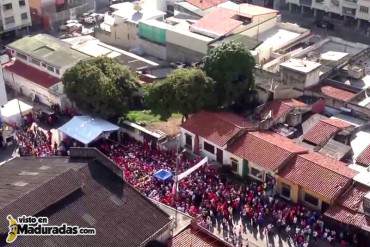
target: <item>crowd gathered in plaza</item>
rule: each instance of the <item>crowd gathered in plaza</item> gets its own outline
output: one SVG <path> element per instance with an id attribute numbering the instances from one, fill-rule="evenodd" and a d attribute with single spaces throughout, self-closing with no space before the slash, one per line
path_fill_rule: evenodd
<path id="1" fill-rule="evenodd" d="M 305 247 L 319 240 L 324 240 L 341 246 L 356 245 L 357 241 L 356 235 L 350 235 L 346 232 L 331 230 L 325 224 L 319 212 L 310 210 L 301 205 L 288 203 L 273 193 L 274 181 L 265 183 L 253 182 L 240 184 L 219 173 L 217 166 L 211 165 L 206 165 L 199 168 L 179 182 L 177 191 L 174 187 L 174 179 L 160 180 L 153 176 L 157 170 L 163 169 L 175 174 L 179 174 L 187 170 L 199 162 L 201 158 L 195 158 L 188 154 L 181 154 L 176 170 L 177 153 L 170 151 L 162 151 L 147 142 L 141 143 L 129 138 L 124 138 L 122 143 L 118 143 L 104 139 L 95 143 L 96 147 L 122 168 L 124 179 L 148 197 L 173 207 L 180 211 L 188 214 L 197 218 L 200 224 L 212 232 L 218 232 L 226 240 L 237 246 L 244 246 L 243 234 L 249 229 L 262 232 L 268 236 L 286 236 L 289 241 L 293 241 L 297 247 Z M 21 156 L 31 155 L 41 157 L 59 155 L 73 145 L 70 141 L 65 140 L 58 146 L 52 144 L 52 135 L 51 131 L 45 132 L 35 125 L 28 128 L 18 130 L 16 135 Z"/>

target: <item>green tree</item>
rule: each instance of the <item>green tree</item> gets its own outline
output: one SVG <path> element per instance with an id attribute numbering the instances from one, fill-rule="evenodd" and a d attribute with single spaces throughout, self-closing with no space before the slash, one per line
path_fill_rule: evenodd
<path id="1" fill-rule="evenodd" d="M 149 90 L 147 97 L 147 103 L 153 113 L 160 115 L 162 119 L 168 119 L 172 113 L 180 112 L 186 119 L 190 114 L 206 108 L 212 108 L 214 105 L 214 81 L 210 78 L 206 76 L 204 72 L 198 69 L 190 68 L 192 69 L 177 69 L 162 81 L 153 85 Z"/>
<path id="2" fill-rule="evenodd" d="M 203 67 L 206 74 L 215 80 L 216 84 L 215 88 L 217 100 L 217 105 L 221 107 L 229 107 L 238 104 L 242 101 L 245 101 L 244 97 L 247 97 L 254 88 L 254 80 L 253 71 L 255 64 L 254 59 L 250 53 L 241 43 L 235 42 L 230 42 L 221 44 L 220 46 L 210 50 L 203 60 Z"/>
<path id="3" fill-rule="evenodd" d="M 89 114 L 96 115 L 105 118 L 116 118 L 127 113 L 129 109 L 133 108 L 140 98 L 139 87 L 135 78 L 128 68 L 121 65 L 112 59 L 104 57 L 100 57 L 89 60 L 81 61 L 64 73 L 63 78 L 64 90 L 67 95 L 77 106 L 81 110 Z"/>

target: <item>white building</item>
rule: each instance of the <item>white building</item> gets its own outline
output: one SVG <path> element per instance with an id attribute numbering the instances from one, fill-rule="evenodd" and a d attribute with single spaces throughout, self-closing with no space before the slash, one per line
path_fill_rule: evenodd
<path id="1" fill-rule="evenodd" d="M 14 59 L 3 67 L 3 76 L 6 84 L 18 92 L 34 100 L 49 106 L 57 104 L 63 107 L 68 103 L 67 98 L 64 93 L 63 86 L 61 79 L 65 71 L 81 60 L 87 59 L 91 56 L 86 55 L 71 48 L 71 45 L 49 35 L 43 34 L 39 34 L 34 36 L 28 36 L 11 43 L 7 47 Z"/>
<path id="2" fill-rule="evenodd" d="M 28 0 L 1 0 L 0 15 L 0 33 L 5 32 L 17 30 L 21 30 L 21 29 L 30 27 L 32 25 L 31 20 L 29 3 Z"/>
<path id="3" fill-rule="evenodd" d="M 320 13 L 329 13 L 329 16 L 332 16 L 333 14 L 347 18 L 352 18 L 356 19 L 359 27 L 362 21 L 368 22 L 370 19 L 370 1 L 364 0 L 285 0 L 291 10 L 293 6 L 300 6 L 302 13 L 306 9 L 314 9 L 314 17 Z"/>
<path id="4" fill-rule="evenodd" d="M 138 43 L 139 39 L 137 34 L 138 32 L 138 25 L 140 21 L 156 19 L 154 20 L 163 20 L 166 12 L 153 8 L 147 7 L 147 4 L 138 5 L 138 3 L 124 2 L 117 4 L 111 5 L 111 9 L 115 12 L 105 14 L 104 22 L 100 24 L 99 28 L 96 30 L 95 35 L 98 39 L 105 43 L 126 49 L 133 49 L 138 48 Z"/>

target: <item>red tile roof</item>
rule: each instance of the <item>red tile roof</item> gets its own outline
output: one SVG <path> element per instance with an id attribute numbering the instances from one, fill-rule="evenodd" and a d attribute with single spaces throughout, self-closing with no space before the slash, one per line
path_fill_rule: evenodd
<path id="1" fill-rule="evenodd" d="M 298 100 L 291 98 L 293 99 L 287 99 L 282 101 L 282 103 L 291 107 L 298 108 L 302 107 L 306 107 L 309 106 L 305 103 Z"/>
<path id="2" fill-rule="evenodd" d="M 348 101 L 352 99 L 356 94 L 354 92 L 340 88 L 332 86 L 333 85 L 327 85 L 323 84 L 325 85 L 321 85 L 315 86 L 314 85 L 313 90 L 322 94 L 329 97 L 340 100 L 344 101 Z"/>
<path id="3" fill-rule="evenodd" d="M 304 134 L 303 139 L 303 140 L 307 141 L 316 145 L 323 145 L 328 142 L 330 138 L 332 138 L 335 134 L 341 130 L 351 126 L 351 124 L 339 119 L 323 119 L 325 120 L 320 120 L 317 124 Z"/>
<path id="4" fill-rule="evenodd" d="M 213 7 L 217 6 L 218 5 L 227 1 L 229 0 L 187 0 L 187 2 L 203 10 Z"/>
<path id="5" fill-rule="evenodd" d="M 190 132 L 200 136 L 221 147 L 225 145 L 231 139 L 243 129 L 253 129 L 256 127 L 242 117 L 232 113 L 216 112 L 211 112 L 201 111 L 190 116 L 185 123 L 180 126 Z"/>
<path id="6" fill-rule="evenodd" d="M 357 158 L 356 161 L 357 163 L 361 165 L 368 166 L 370 165 L 370 145 L 366 147 Z"/>
<path id="7" fill-rule="evenodd" d="M 340 119 L 332 118 L 328 118 L 330 119 L 324 119 L 320 121 L 322 121 L 336 127 L 340 129 L 344 129 L 349 127 L 352 126 L 351 124 L 347 122 Z"/>
<path id="8" fill-rule="evenodd" d="M 264 132 L 249 132 L 232 144 L 227 150 L 235 155 L 254 163 L 268 170 L 274 171 L 278 169 L 283 165 L 296 154 L 306 153 L 307 149 L 296 144 L 289 139 L 285 137 L 279 135 L 273 132 L 268 131 Z"/>
<path id="9" fill-rule="evenodd" d="M 264 105 L 260 113 L 260 117 L 261 119 L 265 119 L 270 113 L 271 111 L 271 116 L 273 120 L 277 120 L 282 117 L 288 114 L 288 113 L 294 109 L 294 108 L 291 103 L 287 102 L 286 104 L 284 101 L 278 100 L 273 100 L 275 101 L 270 101 L 264 104 Z"/>
<path id="10" fill-rule="evenodd" d="M 363 209 L 363 198 L 370 190 L 370 188 L 364 185 L 357 183 L 354 185 L 350 187 L 352 188 L 349 189 L 338 198 L 337 203 L 339 205 L 347 208 L 353 211 L 360 212 L 364 212 Z"/>
<path id="11" fill-rule="evenodd" d="M 24 78 L 34 83 L 46 88 L 49 88 L 62 80 L 58 78 L 53 76 L 52 76 L 47 73 L 37 69 L 18 60 L 14 61 L 16 62 L 7 65 L 4 69 L 15 74 Z"/>
<path id="12" fill-rule="evenodd" d="M 224 242 L 217 238 L 213 235 L 212 236 L 204 233 L 201 231 L 194 229 L 190 227 L 186 229 L 174 237 L 172 239 L 169 246 L 172 247 L 190 247 L 188 246 L 197 247 L 215 247 L 228 246 Z"/>
<path id="13" fill-rule="evenodd" d="M 329 200 L 332 200 L 338 197 L 349 184 L 356 173 L 354 171 L 347 167 L 345 163 L 336 160 L 318 153 L 311 152 L 311 153 L 299 155 L 279 173 L 280 176 L 313 192 L 321 195 Z"/>
<path id="14" fill-rule="evenodd" d="M 325 215 L 343 223 L 353 225 L 364 229 L 370 232 L 370 217 L 364 215 L 363 202 L 364 197 L 370 190 L 368 187 L 358 183 L 356 183 L 338 198 L 337 204 L 328 210 Z"/>
<path id="15" fill-rule="evenodd" d="M 352 225 L 364 230 L 370 232 L 370 217 L 366 216 L 365 214 L 357 213 L 353 211 L 349 210 L 344 207 L 338 206 L 334 206 L 330 208 L 325 212 L 325 216 L 329 217 L 339 222 L 346 224 Z"/>
<path id="16" fill-rule="evenodd" d="M 238 20 L 231 18 L 237 15 L 237 12 L 232 10 L 221 8 L 217 8 L 206 15 L 195 23 L 196 24 L 191 25 L 190 29 L 195 32 L 201 33 L 205 35 L 212 36 L 221 36 L 227 34 L 231 32 L 244 23 Z"/>

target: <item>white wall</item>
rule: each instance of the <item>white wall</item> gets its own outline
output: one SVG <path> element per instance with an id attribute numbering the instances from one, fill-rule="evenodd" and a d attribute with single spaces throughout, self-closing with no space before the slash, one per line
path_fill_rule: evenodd
<path id="1" fill-rule="evenodd" d="M 160 45 L 143 39 L 139 38 L 138 43 L 139 41 L 139 47 L 143 50 L 145 54 L 159 58 L 165 60 L 167 59 L 167 51 L 166 46 Z"/>
<path id="2" fill-rule="evenodd" d="M 144 138 L 143 135 L 141 135 L 140 131 L 136 129 L 133 131 L 131 131 L 123 127 L 122 129 L 121 127 L 121 132 L 128 134 L 131 138 L 135 139 L 135 140 L 143 143 L 144 142 Z"/>
<path id="3" fill-rule="evenodd" d="M 14 73 L 4 70 L 3 73 L 4 79 L 7 84 L 8 85 L 15 90 L 19 92 L 22 90 L 22 94 L 23 94 L 31 99 L 33 99 L 34 95 L 37 95 L 41 103 L 50 106 L 54 104 L 62 105 L 62 96 L 58 96 L 53 94 L 47 89 Z"/>
<path id="4" fill-rule="evenodd" d="M 319 81 L 320 74 L 318 73 L 320 73 L 320 69 L 317 69 L 311 72 L 306 75 L 305 88 L 312 86 L 318 83 Z"/>
<path id="5" fill-rule="evenodd" d="M 178 30 L 172 30 L 168 29 L 166 33 L 166 41 L 169 43 L 175 44 L 175 45 L 187 48 L 194 51 L 204 54 L 206 54 L 208 50 L 208 43 L 213 39 L 209 38 L 209 39 L 200 35 L 195 34 L 180 29 Z"/>
<path id="6" fill-rule="evenodd" d="M 238 161 L 238 169 L 236 173 L 237 174 L 240 176 L 244 175 L 243 174 L 243 159 L 239 158 L 241 157 L 236 156 L 229 152 L 225 150 L 224 149 L 223 158 L 224 162 L 222 162 L 226 165 L 231 165 L 231 158 L 232 158 Z"/>
<path id="7" fill-rule="evenodd" d="M 3 70 L 0 65 L 0 106 L 1 106 L 8 102 L 7 97 L 6 89 L 5 88 L 5 84 L 3 76 Z"/>
<path id="8" fill-rule="evenodd" d="M 356 17 L 360 19 L 362 19 L 368 21 L 370 20 L 370 2 L 366 0 L 359 0 L 357 6 Z M 368 13 L 362 12 L 360 12 L 360 6 L 368 7 L 369 9 Z"/>
<path id="9" fill-rule="evenodd" d="M 25 6 L 19 6 L 19 1 L 17 0 L 4 0 L 2 1 L 1 2 L 1 12 L 2 22 L 4 30 L 5 31 L 17 29 L 22 27 L 31 26 L 31 20 L 29 4 L 28 0 L 25 0 Z M 13 16 L 14 18 L 14 23 L 10 23 L 6 25 L 5 20 L 7 17 L 11 17 Z M 3 5 L 8 3 L 12 3 L 12 9 L 8 10 L 4 10 Z M 23 20 L 22 21 L 21 15 L 24 13 L 28 14 L 27 15 L 27 19 Z"/>

